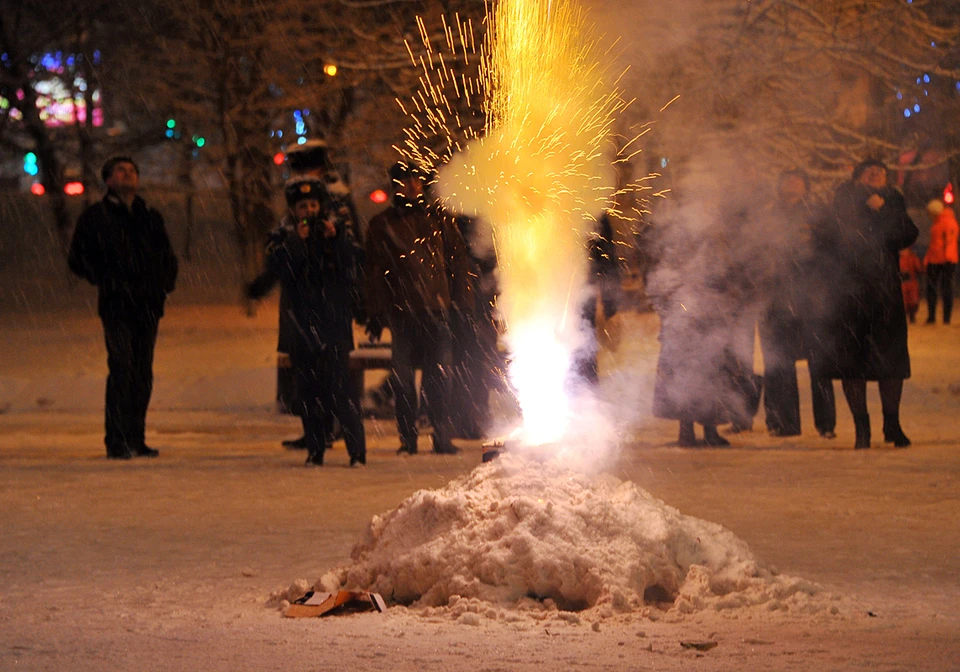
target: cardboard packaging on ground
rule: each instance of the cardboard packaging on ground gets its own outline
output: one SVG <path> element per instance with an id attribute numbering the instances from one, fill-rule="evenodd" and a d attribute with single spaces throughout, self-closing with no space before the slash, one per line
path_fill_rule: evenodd
<path id="1" fill-rule="evenodd" d="M 380 594 L 363 591 L 355 591 L 342 590 L 335 592 L 318 592 L 310 591 L 290 605 L 284 612 L 285 617 L 293 618 L 316 617 L 322 616 L 332 613 L 343 614 L 374 610 L 381 613 L 386 612 L 386 605 Z"/>

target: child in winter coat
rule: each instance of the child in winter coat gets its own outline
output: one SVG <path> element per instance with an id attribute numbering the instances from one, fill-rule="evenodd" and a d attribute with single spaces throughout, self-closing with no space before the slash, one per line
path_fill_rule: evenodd
<path id="1" fill-rule="evenodd" d="M 915 323 L 919 304 L 920 290 L 919 277 L 923 272 L 923 264 L 912 248 L 901 249 L 899 262 L 901 278 L 902 294 L 907 315 L 910 323 Z"/>

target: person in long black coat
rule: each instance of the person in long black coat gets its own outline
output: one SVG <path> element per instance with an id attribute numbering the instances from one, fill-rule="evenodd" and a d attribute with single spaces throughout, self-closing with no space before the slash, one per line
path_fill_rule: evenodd
<path id="1" fill-rule="evenodd" d="M 738 268 L 732 270 L 726 250 L 727 242 L 721 232 L 703 232 L 698 240 L 678 226 L 673 226 L 669 237 L 663 241 L 659 262 L 649 277 L 648 293 L 660 317 L 660 353 L 658 361 L 652 410 L 655 417 L 680 420 L 678 446 L 695 447 L 694 422 L 703 425 L 703 443 L 709 446 L 726 446 L 730 443 L 718 433 L 717 426 L 735 421 L 750 414 L 740 382 L 742 372 L 737 352 L 733 327 L 739 298 L 730 294 Z"/>
<path id="2" fill-rule="evenodd" d="M 105 410 L 105 444 L 108 459 L 127 459 L 136 456 L 157 457 L 158 451 L 145 444 L 145 421 L 153 384 L 152 366 L 159 322 L 163 315 L 166 297 L 174 289 L 179 265 L 159 211 L 149 207 L 137 193 L 140 185 L 138 168 L 130 157 L 113 157 L 104 164 L 101 175 L 109 190 L 101 201 L 88 207 L 80 216 L 72 239 L 68 262 L 71 270 L 98 288 L 98 312 L 103 324 L 108 358 Z"/>
<path id="3" fill-rule="evenodd" d="M 366 446 L 359 394 L 349 370 L 349 356 L 354 347 L 352 322 L 361 307 L 359 273 L 364 253 L 352 235 L 352 231 L 329 198 L 322 182 L 312 177 L 288 184 L 287 194 L 293 213 L 297 215 L 296 231 L 271 250 L 268 263 L 290 300 L 292 319 L 299 335 L 291 350 L 308 451 L 307 465 L 322 465 L 334 418 L 340 422 L 351 466 L 366 463 Z M 318 213 L 307 215 L 308 209 L 301 206 L 309 201 L 317 201 L 321 206 Z"/>
<path id="4" fill-rule="evenodd" d="M 910 441 L 901 428 L 899 414 L 903 382 L 911 374 L 907 335 L 907 321 L 901 293 L 899 270 L 899 251 L 911 245 L 920 232 L 907 213 L 903 196 L 895 188 L 888 186 L 886 166 L 880 161 L 868 160 L 857 166 L 850 180 L 836 190 L 832 210 L 832 248 L 834 252 L 833 267 L 836 272 L 838 300 L 823 362 L 825 375 L 842 380 L 843 390 L 855 421 L 856 433 L 855 448 L 869 448 L 871 439 L 870 424 L 866 400 L 866 381 L 878 380 L 883 413 L 884 440 L 898 447 L 910 446 Z"/>

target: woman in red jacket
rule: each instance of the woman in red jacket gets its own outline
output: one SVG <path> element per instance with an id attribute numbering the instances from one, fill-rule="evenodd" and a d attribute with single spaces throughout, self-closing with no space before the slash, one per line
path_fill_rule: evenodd
<path id="1" fill-rule="evenodd" d="M 929 202 L 927 208 L 933 220 L 930 244 L 924 259 L 927 276 L 927 291 L 928 313 L 927 324 L 935 323 L 938 287 L 943 300 L 943 323 L 950 324 L 953 300 L 953 283 L 958 257 L 958 224 L 953 210 L 937 198 Z"/>

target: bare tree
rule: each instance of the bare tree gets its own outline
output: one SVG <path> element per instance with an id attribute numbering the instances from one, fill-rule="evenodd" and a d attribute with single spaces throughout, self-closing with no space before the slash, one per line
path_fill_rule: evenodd
<path id="1" fill-rule="evenodd" d="M 960 15 L 956 2 L 868 0 L 726 0 L 692 5 L 684 39 L 669 43 L 658 53 L 657 65 L 638 79 L 644 90 L 679 94 L 679 99 L 660 115 L 656 107 L 636 110 L 647 119 L 658 118 L 663 126 L 658 135 L 664 152 L 679 162 L 717 139 L 764 169 L 804 166 L 825 182 L 834 180 L 865 156 L 893 159 L 921 135 L 929 135 L 934 129 L 915 122 L 923 118 L 955 123 L 960 113 L 960 98 L 943 89 L 937 97 L 930 94 L 936 81 L 948 89 L 960 79 L 957 48 L 960 43 Z M 957 138 L 948 141 L 951 156 L 960 154 Z M 925 108 L 924 115 L 915 115 L 913 105 Z"/>
<path id="2" fill-rule="evenodd" d="M 329 140 L 341 159 L 360 169 L 387 159 L 390 146 L 400 141 L 404 118 L 394 99 L 410 95 L 417 85 L 418 70 L 412 63 L 406 41 L 420 41 L 417 19 L 421 15 L 427 41 L 443 42 L 443 17 L 455 9 L 455 2 L 382 0 L 322 0 L 318 1 L 282 0 L 268 5 L 254 0 L 175 0 L 154 5 L 146 15 L 152 40 L 145 51 L 147 57 L 131 63 L 126 80 L 137 85 L 146 110 L 177 119 L 178 127 L 211 139 L 205 150 L 212 161 L 220 163 L 228 190 L 236 237 L 241 251 L 244 277 L 252 277 L 260 267 L 264 239 L 275 222 L 271 207 L 276 169 L 271 159 L 277 148 L 276 131 L 287 131 L 284 140 L 290 137 L 291 113 L 295 110 L 308 119 L 311 132 Z M 483 4 L 475 1 L 462 3 L 469 11 L 482 12 Z"/>
<path id="3" fill-rule="evenodd" d="M 103 136 L 94 127 L 93 113 L 98 87 L 98 45 L 108 42 L 115 45 L 123 44 L 125 32 L 120 29 L 128 17 L 112 3 L 105 1 L 68 0 L 64 1 L 36 0 L 28 3 L 0 2 L 0 49 L 4 56 L 0 70 L 0 94 L 10 102 L 5 109 L 0 109 L 0 142 L 6 150 L 22 154 L 29 151 L 36 153 L 40 179 L 54 214 L 58 234 L 65 247 L 71 226 L 63 188 L 66 181 L 65 167 L 71 163 L 79 164 L 81 178 L 88 194 L 96 182 L 96 149 Z M 75 101 L 72 123 L 58 125 L 52 124 L 41 109 L 41 90 L 51 88 L 66 92 Z M 52 57 L 57 67 L 50 67 L 46 64 Z M 82 108 L 75 103 L 83 100 Z"/>

